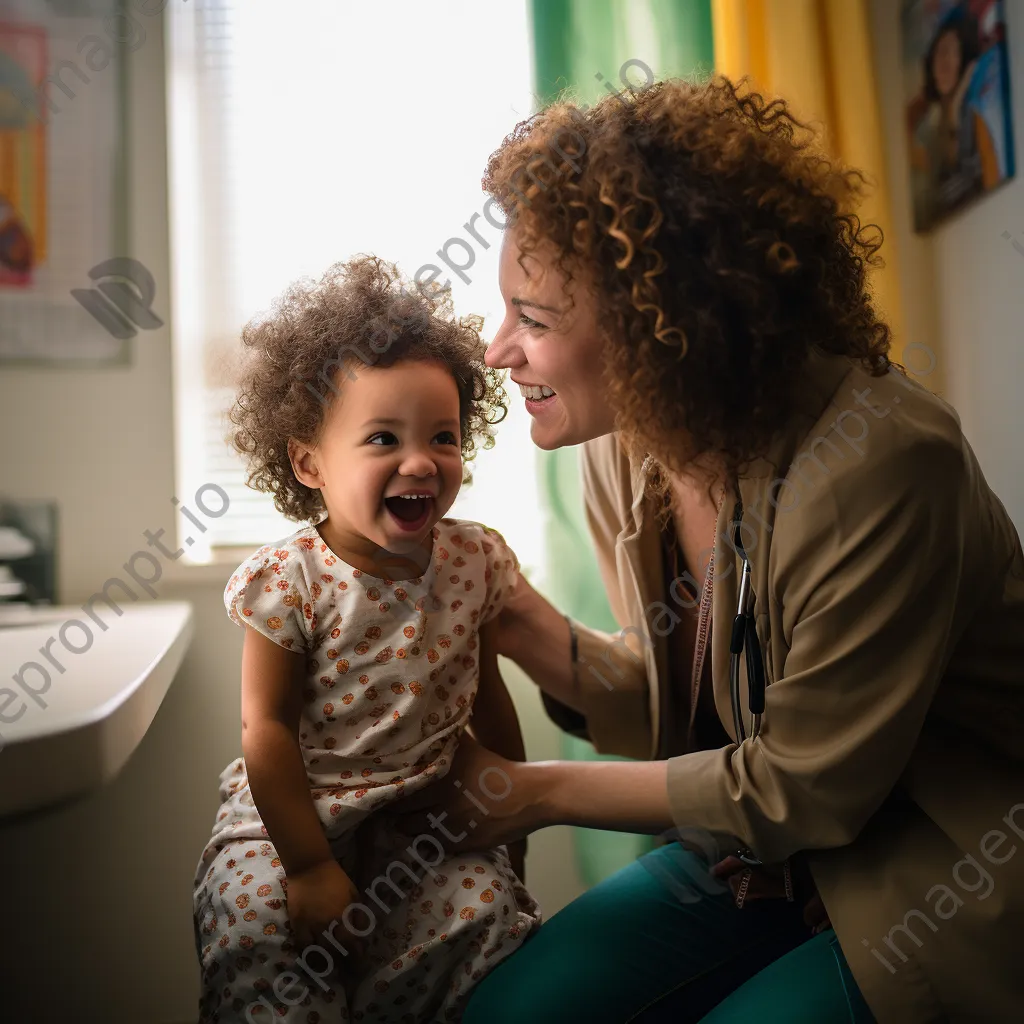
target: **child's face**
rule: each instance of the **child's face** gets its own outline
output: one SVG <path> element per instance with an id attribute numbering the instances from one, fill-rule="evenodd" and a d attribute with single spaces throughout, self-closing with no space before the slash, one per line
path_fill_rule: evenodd
<path id="1" fill-rule="evenodd" d="M 424 547 L 434 524 L 448 512 L 458 493 L 463 476 L 458 390 L 453 377 L 443 366 L 430 362 L 404 362 L 385 368 L 359 366 L 355 380 L 348 379 L 346 369 L 338 370 L 337 385 L 340 391 L 327 408 L 319 443 L 311 450 L 299 445 L 291 460 L 301 482 L 320 489 L 327 507 L 332 540 L 353 552 L 374 554 L 373 547 L 402 554 Z"/>

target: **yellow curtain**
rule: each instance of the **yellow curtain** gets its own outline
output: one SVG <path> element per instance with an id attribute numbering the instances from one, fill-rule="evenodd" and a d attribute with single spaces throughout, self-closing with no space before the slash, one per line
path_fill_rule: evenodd
<path id="1" fill-rule="evenodd" d="M 887 266 L 871 270 L 871 286 L 877 309 L 893 330 L 893 357 L 902 358 L 904 335 L 894 235 L 892 231 L 888 187 L 867 6 L 869 0 L 712 0 L 715 69 L 735 81 L 747 74 L 762 94 L 786 99 L 797 117 L 822 131 L 826 147 L 836 159 L 865 173 L 871 188 L 858 211 L 862 222 L 880 225 L 885 241 L 880 252 Z"/>

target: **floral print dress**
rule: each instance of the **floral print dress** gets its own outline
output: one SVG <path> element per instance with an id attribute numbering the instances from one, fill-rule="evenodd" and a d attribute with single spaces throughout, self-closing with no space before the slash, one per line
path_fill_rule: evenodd
<path id="1" fill-rule="evenodd" d="M 519 563 L 498 533 L 475 523 L 443 518 L 434 528 L 431 566 L 422 577 L 400 582 L 369 576 L 338 558 L 310 525 L 284 541 L 259 549 L 234 572 L 224 593 L 230 618 L 305 656 L 306 670 L 298 738 L 314 804 L 333 851 L 365 898 L 322 944 L 301 951 L 289 939 L 286 876 L 250 793 L 243 759 L 234 760 L 221 774 L 221 807 L 195 877 L 196 946 L 203 968 L 202 1021 L 264 1020 L 410 1022 L 455 1021 L 471 986 L 526 938 L 540 920 L 538 906 L 512 871 L 504 848 L 454 856 L 445 852 L 444 831 L 420 837 L 398 836 L 375 811 L 445 775 L 470 716 L 479 676 L 479 627 L 498 613 L 513 586 Z M 481 782 L 478 801 L 504 799 L 501 782 Z"/>

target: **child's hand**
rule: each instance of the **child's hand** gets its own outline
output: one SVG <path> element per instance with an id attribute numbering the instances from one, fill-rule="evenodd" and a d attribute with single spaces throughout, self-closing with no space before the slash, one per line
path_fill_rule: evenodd
<path id="1" fill-rule="evenodd" d="M 293 929 L 293 938 L 301 951 L 311 944 L 324 945 L 323 933 L 331 931 L 332 922 L 336 922 L 333 933 L 338 942 L 353 954 L 358 955 L 362 945 L 341 923 L 343 912 L 358 898 L 358 891 L 346 872 L 337 862 L 332 859 L 324 861 L 296 874 L 289 874 L 287 893 L 289 918 Z"/>

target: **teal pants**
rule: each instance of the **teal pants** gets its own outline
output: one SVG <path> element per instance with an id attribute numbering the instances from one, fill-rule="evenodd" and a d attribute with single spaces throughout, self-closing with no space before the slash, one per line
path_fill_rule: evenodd
<path id="1" fill-rule="evenodd" d="M 811 938 L 799 907 L 784 900 L 756 900 L 737 910 L 730 891 L 723 892 L 709 879 L 707 866 L 699 856 L 674 843 L 650 852 L 579 897 L 544 924 L 524 946 L 487 975 L 473 992 L 461 1024 L 561 1024 L 577 1020 L 595 1024 L 749 1024 L 873 1024 L 874 1020 L 854 981 L 832 929 Z"/>

